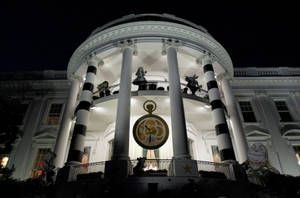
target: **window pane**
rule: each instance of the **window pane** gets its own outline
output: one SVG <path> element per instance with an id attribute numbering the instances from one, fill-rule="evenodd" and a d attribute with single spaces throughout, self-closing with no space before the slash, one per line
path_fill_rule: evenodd
<path id="1" fill-rule="evenodd" d="M 62 104 L 53 104 L 51 105 L 50 114 L 59 114 L 61 110 L 62 106 Z"/>
<path id="2" fill-rule="evenodd" d="M 284 122 L 293 121 L 293 120 L 289 112 L 289 110 L 285 101 L 274 101 L 275 104 L 281 119 L 280 121 Z"/>
<path id="3" fill-rule="evenodd" d="M 1 155 L 0 158 L 0 164 L 1 162 L 0 166 L 1 168 L 5 168 L 9 159 L 9 156 L 7 155 Z"/>
<path id="4" fill-rule="evenodd" d="M 220 154 L 219 151 L 218 146 L 212 145 L 214 146 L 211 146 L 213 158 L 214 162 L 219 163 L 221 162 Z"/>
<path id="5" fill-rule="evenodd" d="M 34 163 L 31 175 L 31 178 L 36 178 L 42 175 L 43 173 L 43 160 L 44 160 L 46 156 L 51 150 L 50 148 L 40 148 L 42 149 L 38 149 L 38 150 Z"/>
<path id="6" fill-rule="evenodd" d="M 298 161 L 298 165 L 300 165 L 300 145 L 293 145 L 293 148 L 296 154 L 296 157 Z"/>
<path id="7" fill-rule="evenodd" d="M 90 156 L 90 153 L 91 147 L 84 147 L 84 151 L 81 162 L 82 164 L 86 164 L 82 166 L 82 168 L 88 170 L 88 165 L 90 158 L 89 160 Z"/>
<path id="8" fill-rule="evenodd" d="M 239 103 L 240 107 L 244 120 L 244 122 L 256 122 L 255 114 L 254 113 L 250 102 L 248 101 L 240 101 Z"/>
<path id="9" fill-rule="evenodd" d="M 49 111 L 48 116 L 46 120 L 46 124 L 49 125 L 57 125 L 59 122 L 59 120 L 63 104 L 56 104 L 54 103 L 53 105 L 52 103 Z"/>
<path id="10" fill-rule="evenodd" d="M 284 122 L 293 121 L 293 120 L 289 112 L 279 112 L 281 120 L 282 121 Z"/>

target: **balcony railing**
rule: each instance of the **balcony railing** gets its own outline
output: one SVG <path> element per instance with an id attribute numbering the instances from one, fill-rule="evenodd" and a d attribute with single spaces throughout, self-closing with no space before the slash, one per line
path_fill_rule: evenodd
<path id="1" fill-rule="evenodd" d="M 141 86 L 134 85 L 132 84 L 131 92 L 142 91 L 169 91 L 169 82 L 167 81 L 149 81 L 144 85 L 139 85 Z M 114 95 L 119 93 L 119 84 L 109 86 L 105 91 L 96 91 L 92 94 L 94 94 L 93 98 L 94 100 L 105 97 L 106 96 Z M 208 91 L 201 88 L 199 88 L 195 93 L 195 95 L 194 96 L 202 98 L 208 98 Z M 185 86 L 188 84 L 182 83 L 181 82 L 181 86 L 182 92 L 188 95 L 192 95 L 191 91 Z"/>
<path id="2" fill-rule="evenodd" d="M 156 171 L 157 175 L 164 176 L 170 176 L 172 175 L 171 164 L 172 160 L 168 159 L 146 159 L 148 160 L 145 160 L 143 167 L 144 166 L 143 170 L 144 172 L 143 176 L 151 175 L 150 173 L 152 172 L 152 176 L 153 174 L 154 175 Z M 130 163 L 131 161 L 129 168 L 129 175 L 134 175 L 133 168 L 138 164 L 138 160 L 131 160 Z"/>
<path id="3" fill-rule="evenodd" d="M 145 173 L 140 176 L 170 176 L 174 175 L 171 167 L 172 161 L 171 159 L 149 159 L 145 160 L 143 169 Z M 232 170 L 231 164 L 223 163 L 217 163 L 205 161 L 197 161 L 198 171 L 202 177 L 201 172 L 212 173 L 220 173 L 225 175 L 227 179 L 231 180 L 235 180 L 234 174 Z M 73 171 L 71 176 L 69 176 L 70 180 L 75 181 L 78 175 L 84 174 L 97 173 L 105 173 L 105 161 L 101 161 L 103 162 L 99 162 L 77 165 L 72 167 Z M 133 170 L 139 161 L 135 160 L 130 160 L 129 166 L 128 168 L 129 176 L 133 175 Z"/>
<path id="4" fill-rule="evenodd" d="M 231 167 L 231 164 L 223 163 L 218 163 L 206 161 L 197 161 L 198 171 L 203 171 L 212 172 L 223 173 L 226 177 L 227 179 L 234 180 L 235 178 L 235 176 Z"/>

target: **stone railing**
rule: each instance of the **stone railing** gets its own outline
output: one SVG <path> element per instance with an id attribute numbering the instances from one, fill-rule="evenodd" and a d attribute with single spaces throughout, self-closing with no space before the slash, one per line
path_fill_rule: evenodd
<path id="1" fill-rule="evenodd" d="M 204 177 L 206 176 L 211 177 L 218 176 L 223 175 L 227 179 L 231 180 L 235 180 L 235 176 L 232 169 L 232 165 L 227 163 L 219 163 L 204 161 L 197 161 L 198 170 L 199 172 L 199 176 Z M 149 159 L 145 161 L 143 170 L 146 172 L 153 172 L 147 175 L 146 173 L 141 176 L 154 176 L 157 172 L 157 176 L 173 176 L 173 171 L 171 167 L 172 161 L 171 159 Z M 97 162 L 91 163 L 72 166 L 72 175 L 68 177 L 71 182 L 77 180 L 78 175 L 94 173 L 102 173 L 99 175 L 103 175 L 105 171 L 105 161 Z M 129 175 L 133 175 L 133 168 L 137 165 L 138 161 L 136 160 L 130 160 L 128 169 Z"/>

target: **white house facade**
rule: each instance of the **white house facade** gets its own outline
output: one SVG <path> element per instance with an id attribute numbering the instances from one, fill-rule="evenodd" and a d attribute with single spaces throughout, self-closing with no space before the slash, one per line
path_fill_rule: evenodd
<path id="1" fill-rule="evenodd" d="M 88 39 L 77 48 L 70 60 L 67 71 L 53 71 L 18 73 L 2 73 L 0 79 L 0 91 L 20 100 L 27 106 L 21 128 L 23 132 L 20 138 L 15 143 L 13 151 L 8 156 L 2 156 L 2 160 L 7 160 L 7 167 L 15 166 L 14 177 L 22 179 L 39 176 L 41 163 L 50 150 L 56 153 L 55 166 L 59 168 L 89 163 L 105 162 L 102 171 L 112 171 L 116 165 L 128 167 L 128 161 L 143 157 L 150 159 L 173 159 L 174 175 L 180 176 L 184 173 L 178 170 L 184 160 L 192 169 L 188 172 L 193 174 L 193 167 L 197 165 L 197 161 L 204 161 L 220 163 L 246 162 L 248 158 L 248 149 L 255 143 L 262 143 L 267 151 L 268 163 L 282 174 L 300 175 L 300 69 L 285 67 L 269 68 L 257 67 L 245 68 L 233 67 L 230 57 L 224 48 L 202 27 L 171 15 L 147 14 L 149 15 L 130 15 L 114 21 L 95 30 Z M 160 141 L 159 123 L 150 130 L 152 121 L 136 134 L 143 133 L 141 137 L 149 147 L 143 147 L 134 135 L 137 123 L 142 116 L 148 115 L 146 102 L 153 101 L 155 108 L 153 113 L 166 122 L 169 134 L 159 146 L 152 146 Z M 189 85 L 188 77 L 194 77 L 199 84 L 194 92 Z M 126 171 L 119 174 L 130 174 Z"/>

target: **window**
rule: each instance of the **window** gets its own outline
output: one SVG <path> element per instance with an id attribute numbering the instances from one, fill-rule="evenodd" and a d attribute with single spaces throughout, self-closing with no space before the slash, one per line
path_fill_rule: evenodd
<path id="1" fill-rule="evenodd" d="M 90 153 L 91 147 L 84 147 L 84 151 L 81 162 L 82 164 L 86 164 L 82 166 L 82 168 L 88 170 L 88 166 L 90 155 Z"/>
<path id="2" fill-rule="evenodd" d="M 189 153 L 191 157 L 191 159 L 194 159 L 193 148 L 193 140 L 192 139 L 188 139 L 188 145 Z"/>
<path id="3" fill-rule="evenodd" d="M 240 101 L 239 103 L 241 111 L 243 116 L 244 122 L 256 122 L 256 118 L 254 113 L 250 102 L 248 101 Z"/>
<path id="4" fill-rule="evenodd" d="M 9 161 L 9 156 L 7 155 L 4 155 L 0 156 L 0 164 L 1 162 L 0 166 L 1 168 L 5 168 L 7 165 L 8 159 Z"/>
<path id="5" fill-rule="evenodd" d="M 57 125 L 59 122 L 59 120 L 63 104 L 59 104 L 53 103 L 53 105 L 52 103 L 47 117 L 46 122 L 45 124 L 48 125 Z"/>
<path id="6" fill-rule="evenodd" d="M 298 161 L 298 165 L 300 166 L 300 145 L 293 145 L 293 148 L 296 154 L 296 157 Z"/>
<path id="7" fill-rule="evenodd" d="M 84 151 L 81 163 L 84 164 L 85 164 L 89 163 L 90 153 L 91 147 L 84 147 Z"/>
<path id="8" fill-rule="evenodd" d="M 293 120 L 289 112 L 289 110 L 285 101 L 274 101 L 275 104 L 281 120 L 279 121 L 286 122 L 293 121 Z"/>
<path id="9" fill-rule="evenodd" d="M 214 162 L 219 163 L 221 163 L 221 160 L 219 151 L 218 146 L 214 145 L 211 146 L 213 158 Z"/>
<path id="10" fill-rule="evenodd" d="M 46 158 L 46 156 L 50 151 L 51 153 L 51 149 L 49 148 L 39 148 L 33 165 L 32 173 L 31 174 L 31 178 L 36 178 L 42 175 L 43 173 L 43 162 Z"/>

